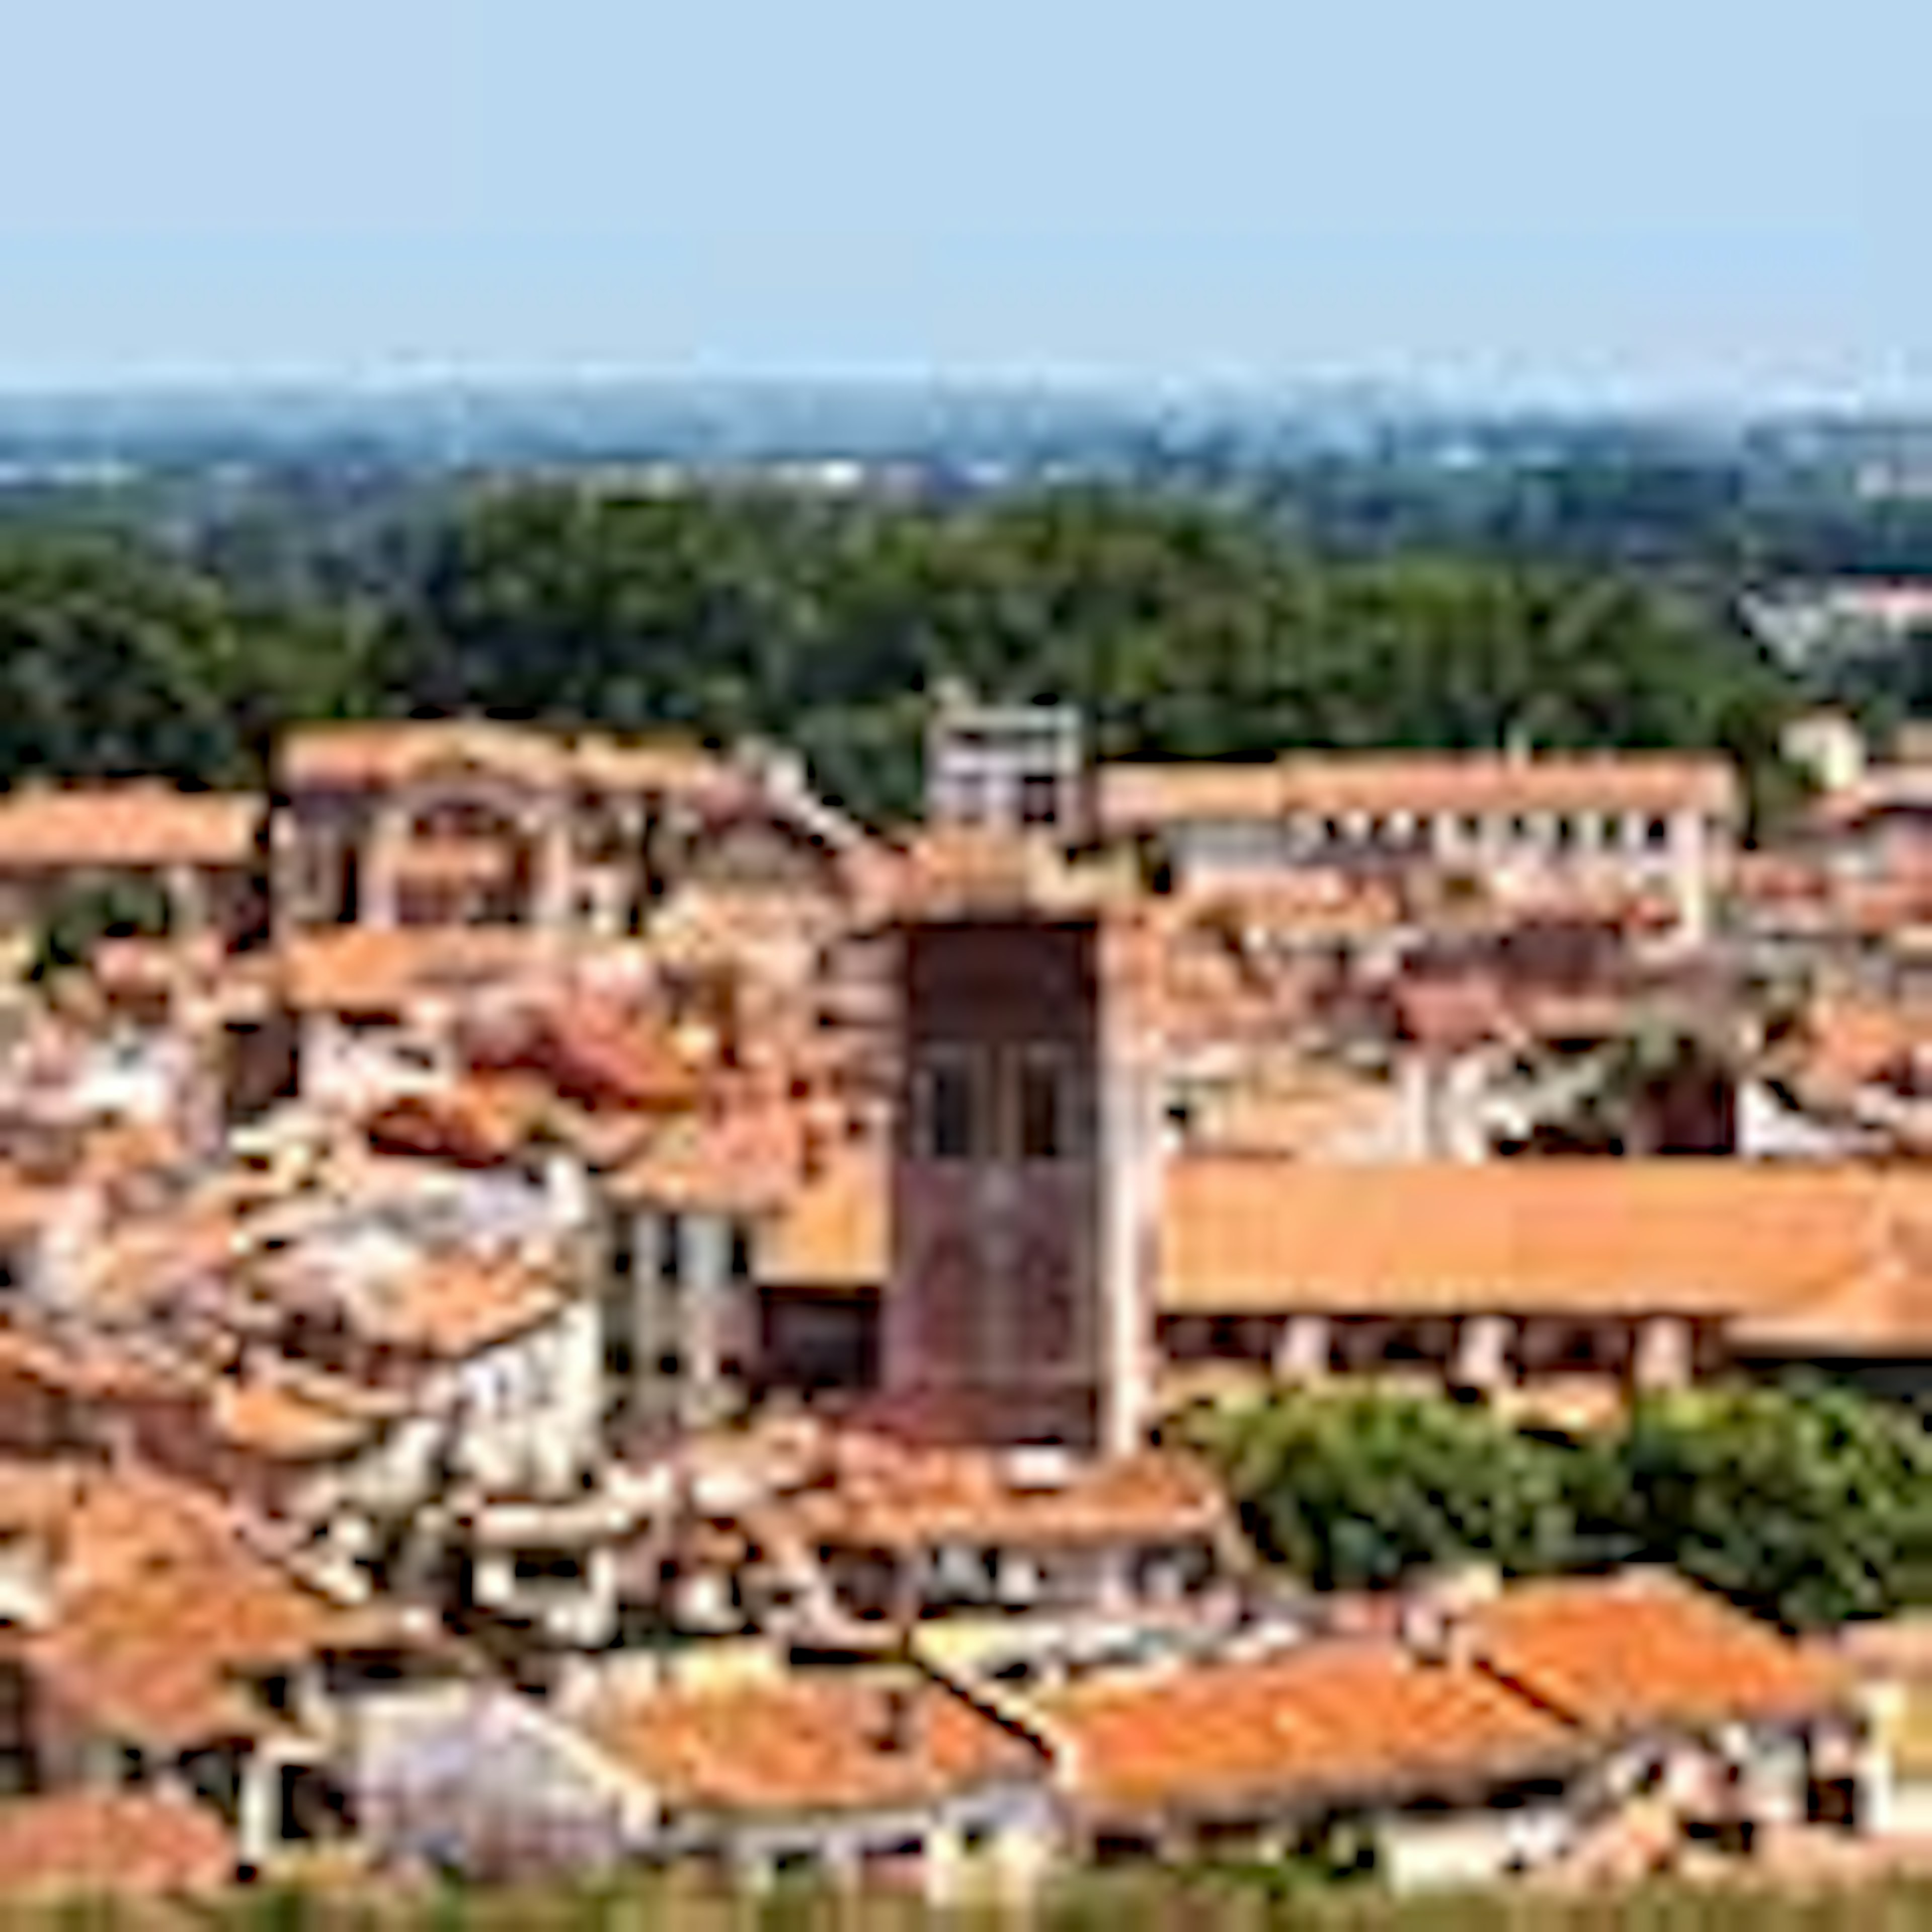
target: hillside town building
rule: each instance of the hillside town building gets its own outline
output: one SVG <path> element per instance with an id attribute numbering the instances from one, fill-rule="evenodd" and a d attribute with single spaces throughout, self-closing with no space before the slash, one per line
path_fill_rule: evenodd
<path id="1" fill-rule="evenodd" d="M 1400 1886 L 1595 1868 L 1628 1850 L 1640 1798 L 1684 1830 L 1895 1834 L 1894 1762 L 1861 1664 L 1799 1645 L 1688 1587 L 1647 1574 L 1328 1600 L 1259 1573 L 1219 1485 L 1159 1436 L 1187 1403 L 1292 1384 L 1426 1388 L 1577 1431 L 1642 1392 L 1821 1366 L 1906 1401 L 1932 1394 L 1932 1224 L 1907 928 L 1858 914 L 1912 874 L 1828 805 L 1784 852 L 1744 851 L 1736 783 L 1720 763 L 1660 756 L 1287 754 L 1268 766 L 1090 764 L 1075 713 L 952 694 L 936 710 L 926 825 L 860 828 L 784 760 L 468 720 L 312 727 L 280 747 L 272 796 L 166 794 L 145 784 L 19 791 L 0 802 L 0 911 L 24 940 L 76 890 L 117 879 L 160 889 L 168 931 L 118 935 L 0 998 L 0 1649 L 14 1797 L 0 1802 L 0 1876 L 94 1871 L 124 1831 L 130 1886 L 303 1870 L 328 1858 L 493 1876 L 651 1862 L 759 1886 L 787 1872 L 1011 1901 L 1066 1862 L 1357 1850 Z"/>

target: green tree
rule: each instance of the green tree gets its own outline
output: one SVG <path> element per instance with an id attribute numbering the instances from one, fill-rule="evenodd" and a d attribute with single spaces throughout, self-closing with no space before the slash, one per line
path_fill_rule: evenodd
<path id="1" fill-rule="evenodd" d="M 1182 1436 L 1221 1467 L 1260 1551 L 1322 1589 L 1385 1586 L 1414 1571 L 1480 1560 L 1514 1575 L 1559 1570 L 1616 1550 L 1600 1540 L 1622 1514 L 1612 1477 L 1587 1454 L 1518 1432 L 1484 1410 L 1436 1398 L 1374 1392 L 1288 1392 L 1258 1403 L 1206 1412 L 1184 1427 Z"/>
<path id="2" fill-rule="evenodd" d="M 1857 1616 L 1885 1614 L 1932 1596 L 1932 1442 L 1917 1417 L 1841 1389 L 1744 1388 L 1681 1394 L 1640 1403 L 1618 1450 L 1624 1481 L 1638 1504 L 1646 1552 L 1713 1588 L 1793 1626 L 1827 1625 Z"/>
<path id="3" fill-rule="evenodd" d="M 158 884 L 118 880 L 78 883 L 64 892 L 44 920 L 36 939 L 32 973 L 35 980 L 84 964 L 103 938 L 160 935 L 169 930 L 170 908 L 165 893 Z"/>

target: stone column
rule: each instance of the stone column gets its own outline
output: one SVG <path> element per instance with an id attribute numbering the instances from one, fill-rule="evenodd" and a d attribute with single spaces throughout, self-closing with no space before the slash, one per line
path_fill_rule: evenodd
<path id="1" fill-rule="evenodd" d="M 1397 1084 L 1402 1156 L 1406 1160 L 1425 1160 L 1439 1156 L 1438 1112 L 1442 1072 L 1430 1048 L 1412 1045 L 1403 1055 L 1399 1064 Z"/>
<path id="2" fill-rule="evenodd" d="M 1669 824 L 1670 881 L 1682 935 L 1689 944 L 1701 944 L 1708 935 L 1710 922 L 1709 872 L 1704 822 L 1700 814 L 1693 810 L 1674 814 Z"/>
<path id="3" fill-rule="evenodd" d="M 968 1858 L 961 1830 L 953 1823 L 934 1822 L 926 1833 L 922 1872 L 924 1900 L 928 1906 L 943 1909 L 960 1904 L 968 1888 L 964 1882 Z"/>
<path id="4" fill-rule="evenodd" d="M 1459 1335 L 1451 1379 L 1456 1386 L 1491 1391 L 1514 1382 L 1516 1376 L 1510 1355 L 1516 1326 L 1508 1317 L 1479 1315 L 1464 1321 Z"/>
<path id="5" fill-rule="evenodd" d="M 1637 1388 L 1650 1391 L 1684 1388 L 1692 1380 L 1694 1366 L 1694 1336 L 1690 1323 L 1680 1318 L 1655 1316 L 1643 1322 L 1638 1331 L 1632 1364 L 1632 1378 Z"/>
<path id="6" fill-rule="evenodd" d="M 1292 1314 L 1284 1327 L 1276 1348 L 1274 1365 L 1276 1377 L 1285 1382 L 1302 1383 L 1320 1381 L 1330 1372 L 1332 1344 L 1329 1318 L 1322 1315 Z"/>
<path id="7" fill-rule="evenodd" d="M 272 1751 L 260 1747 L 244 1760 L 241 1768 L 236 1836 L 239 1861 L 260 1869 L 272 1860 L 276 1846 L 280 1843 L 282 1762 Z"/>
<path id="8" fill-rule="evenodd" d="M 1893 1762 L 1880 1720 L 1892 1714 L 1875 1707 L 1868 1712 L 1866 1735 L 1853 1748 L 1860 1826 L 1867 1834 L 1884 1835 L 1896 1828 Z"/>
<path id="9" fill-rule="evenodd" d="M 1118 1546 L 1105 1551 L 1098 1559 L 1096 1586 L 1097 1607 L 1104 1616 L 1124 1616 L 1130 1614 L 1136 1605 L 1132 1572 L 1133 1551 Z"/>
<path id="10" fill-rule="evenodd" d="M 376 802 L 370 814 L 360 858 L 358 923 L 382 930 L 393 928 L 399 922 L 398 866 L 410 835 L 410 812 L 401 799 L 386 797 Z"/>
<path id="11" fill-rule="evenodd" d="M 166 876 L 171 932 L 177 938 L 191 938 L 204 932 L 211 921 L 208 880 L 199 868 L 190 864 L 170 866 Z"/>
<path id="12" fill-rule="evenodd" d="M 531 922 L 544 932 L 555 934 L 567 930 L 572 922 L 575 884 L 575 868 L 570 800 L 561 793 L 544 798 L 539 808 L 536 832 L 536 856 L 532 887 Z"/>
<path id="13" fill-rule="evenodd" d="M 728 1222 L 715 1212 L 687 1216 L 682 1223 L 686 1415 L 686 1426 L 701 1427 L 718 1420 L 728 1400 L 722 1360 L 726 1298 L 732 1291 L 730 1277 L 730 1240 Z"/>

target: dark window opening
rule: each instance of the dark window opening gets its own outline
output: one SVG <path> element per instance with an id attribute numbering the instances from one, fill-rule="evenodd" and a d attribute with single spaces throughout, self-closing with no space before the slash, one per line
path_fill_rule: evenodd
<path id="1" fill-rule="evenodd" d="M 964 1161 L 973 1158 L 976 1150 L 976 1096 L 970 1068 L 961 1064 L 938 1064 L 930 1068 L 928 1079 L 928 1151 L 933 1160 Z"/>
<path id="2" fill-rule="evenodd" d="M 1051 1161 L 1062 1158 L 1066 1152 L 1065 1090 L 1060 1067 L 1049 1062 L 1035 1060 L 1023 1063 L 1020 1070 L 1018 1103 L 1020 1156 L 1027 1161 Z"/>
<path id="3" fill-rule="evenodd" d="M 516 1557 L 514 1568 L 516 1580 L 520 1583 L 550 1582 L 581 1582 L 585 1574 L 583 1558 L 575 1555 L 550 1552 L 523 1552 Z"/>
<path id="4" fill-rule="evenodd" d="M 1022 824 L 1030 826 L 1048 826 L 1057 823 L 1058 814 L 1058 784 L 1051 775 L 1033 774 L 1022 779 L 1020 796 L 1020 815 Z"/>

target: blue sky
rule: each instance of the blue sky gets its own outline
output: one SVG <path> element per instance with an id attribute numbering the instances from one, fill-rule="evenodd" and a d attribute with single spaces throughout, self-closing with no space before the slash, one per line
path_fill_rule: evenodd
<path id="1" fill-rule="evenodd" d="M 1932 400 L 1932 197 L 1926 195 L 1932 6 L 1900 0 L 0 0 L 0 382 L 409 372 L 890 373 L 1413 382 L 1448 392 L 1708 400 L 1820 397 Z"/>

